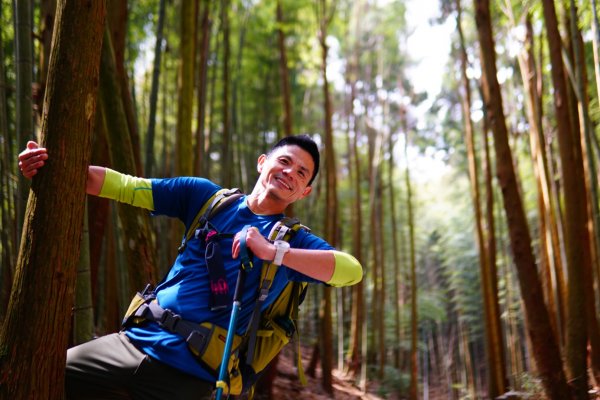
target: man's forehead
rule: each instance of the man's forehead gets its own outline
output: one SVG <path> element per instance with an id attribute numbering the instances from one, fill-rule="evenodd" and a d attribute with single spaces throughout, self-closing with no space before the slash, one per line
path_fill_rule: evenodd
<path id="1" fill-rule="evenodd" d="M 280 156 L 287 156 L 302 167 L 311 173 L 314 169 L 314 161 L 310 153 L 298 146 L 294 145 L 285 145 L 276 148 L 271 154 L 271 156 L 279 157 Z"/>

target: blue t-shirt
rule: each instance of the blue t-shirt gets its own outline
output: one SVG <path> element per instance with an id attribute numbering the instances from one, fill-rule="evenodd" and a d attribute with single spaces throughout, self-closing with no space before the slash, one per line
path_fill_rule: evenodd
<path id="1" fill-rule="evenodd" d="M 224 328 L 228 328 L 231 306 L 217 311 L 211 311 L 209 303 L 210 294 L 209 277 L 204 257 L 205 251 L 200 239 L 192 237 L 188 242 L 185 251 L 178 255 L 166 278 L 156 289 L 158 302 L 163 308 L 171 310 L 186 320 L 196 322 L 212 322 Z M 184 223 L 187 231 L 202 206 L 220 187 L 208 180 L 201 178 L 184 177 L 178 178 L 152 180 L 152 192 L 154 204 L 154 215 L 163 215 L 178 218 Z M 189 350 L 183 337 L 163 329 L 154 321 L 142 325 L 127 328 L 126 334 L 138 348 L 150 356 L 170 366 L 208 381 L 216 381 L 215 377 L 197 361 Z M 271 229 L 284 215 L 256 215 L 248 208 L 245 195 L 225 208 L 221 210 L 209 221 L 221 233 L 238 233 L 246 224 L 255 227 L 267 237 Z M 254 267 L 247 273 L 241 308 L 239 312 L 236 333 L 243 334 L 247 328 L 254 306 L 259 285 L 262 261 L 255 257 L 253 263 Z M 282 265 L 278 270 L 263 309 L 269 306 L 278 296 L 289 280 L 295 281 L 320 282 Z M 231 297 L 234 290 L 240 265 L 239 259 L 233 259 L 231 253 L 232 239 L 223 239 L 219 242 Z M 291 247 L 309 249 L 334 249 L 322 239 L 304 230 L 300 230 L 290 241 Z"/>

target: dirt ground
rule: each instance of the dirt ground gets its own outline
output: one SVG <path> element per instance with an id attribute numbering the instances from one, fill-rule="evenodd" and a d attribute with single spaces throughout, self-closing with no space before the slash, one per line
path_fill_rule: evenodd
<path id="1" fill-rule="evenodd" d="M 327 400 L 333 398 L 339 400 L 355 400 L 359 399 L 370 400 L 380 400 L 382 398 L 372 394 L 363 392 L 350 381 L 346 379 L 341 371 L 333 370 L 333 381 L 334 397 L 329 396 L 321 387 L 320 369 L 317 369 L 315 378 L 307 376 L 307 386 L 303 387 L 297 377 L 295 362 L 293 352 L 288 345 L 279 358 L 278 367 L 278 375 L 274 382 L 274 387 L 273 398 L 277 400 L 294 400 L 298 399 L 321 400 Z M 310 352 L 310 348 L 303 348 L 302 353 L 305 369 L 309 362 Z"/>

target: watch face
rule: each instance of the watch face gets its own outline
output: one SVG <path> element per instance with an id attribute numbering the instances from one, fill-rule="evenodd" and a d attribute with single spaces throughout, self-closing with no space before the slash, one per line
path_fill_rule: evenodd
<path id="1" fill-rule="evenodd" d="M 290 246 L 288 242 L 281 240 L 275 240 L 274 244 L 276 248 L 275 259 L 274 257 L 273 263 L 276 265 L 280 265 L 282 264 L 284 255 L 289 251 Z"/>
<path id="2" fill-rule="evenodd" d="M 281 240 L 276 240 L 274 243 L 274 245 L 278 248 L 285 249 L 289 249 L 290 246 L 288 242 Z"/>

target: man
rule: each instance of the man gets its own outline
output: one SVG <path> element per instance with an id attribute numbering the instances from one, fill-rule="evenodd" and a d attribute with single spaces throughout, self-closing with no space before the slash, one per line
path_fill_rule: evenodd
<path id="1" fill-rule="evenodd" d="M 309 195 L 312 189 L 311 185 L 319 169 L 319 151 L 313 140 L 306 135 L 287 137 L 276 143 L 269 153 L 258 157 L 257 170 L 260 175 L 251 193 L 236 200 L 218 213 L 210 222 L 217 232 L 236 233 L 232 238 L 220 240 L 220 245 L 227 286 L 234 288 L 240 264 L 238 259 L 244 238 L 239 238 L 244 226 L 251 225 L 246 231 L 245 244 L 253 255 L 253 265 L 262 266 L 262 260 L 276 260 L 283 266 L 278 269 L 265 304 L 271 304 L 289 281 L 320 282 L 335 286 L 353 285 L 362 279 L 362 268 L 354 257 L 334 249 L 322 239 L 302 229 L 290 241 L 289 248 L 277 247 L 266 238 L 272 228 L 282 217 L 287 206 Z M 214 372 L 198 361 L 189 349 L 184 337 L 163 327 L 154 320 L 128 326 L 123 331 L 100 338 L 70 349 L 67 356 L 66 383 L 67 396 L 74 399 L 93 398 L 161 399 L 210 398 L 216 379 Z M 188 229 L 202 206 L 221 187 L 204 178 L 184 177 L 165 179 L 147 179 L 131 177 L 102 167 L 90 166 L 86 189 L 88 194 L 109 198 L 151 210 L 155 214 L 179 218 Z M 205 258 L 206 242 L 200 238 L 192 237 L 177 258 L 166 278 L 155 289 L 156 299 L 159 306 L 195 323 L 210 322 L 227 330 L 231 308 L 210 307 L 214 300 L 211 296 L 210 279 Z M 242 304 L 236 333 L 243 334 L 250 320 L 260 280 L 260 268 L 253 268 L 248 273 L 242 296 Z M 39 148 L 35 142 L 29 142 L 26 150 L 19 155 L 19 165 L 24 176 L 32 178 L 49 157 L 45 148 Z"/>

